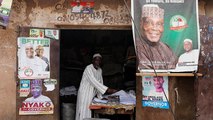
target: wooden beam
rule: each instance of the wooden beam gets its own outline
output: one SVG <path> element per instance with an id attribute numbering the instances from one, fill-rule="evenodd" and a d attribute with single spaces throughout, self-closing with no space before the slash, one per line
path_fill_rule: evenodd
<path id="1" fill-rule="evenodd" d="M 181 77 L 185 77 L 196 76 L 200 76 L 198 77 L 203 76 L 201 73 L 158 73 L 154 74 L 156 73 L 148 73 L 142 72 L 140 73 L 136 73 L 136 76 L 156 76 L 156 75 L 157 74 L 157 76 L 167 76 Z"/>
<path id="2" fill-rule="evenodd" d="M 97 25 L 81 24 L 76 25 L 68 24 L 55 24 L 56 27 L 60 29 L 88 29 L 103 30 L 131 30 L 132 28 L 132 26 L 130 25 L 105 25 L 103 24 Z"/>

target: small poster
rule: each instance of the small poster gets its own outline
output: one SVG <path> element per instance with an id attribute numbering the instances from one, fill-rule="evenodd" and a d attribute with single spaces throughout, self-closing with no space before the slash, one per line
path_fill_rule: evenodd
<path id="1" fill-rule="evenodd" d="M 81 2 L 78 0 L 75 2 L 71 2 L 71 8 L 72 6 L 71 12 L 73 13 L 77 13 L 92 14 L 93 12 L 94 6 L 94 2 Z"/>
<path id="2" fill-rule="evenodd" d="M 56 83 L 57 85 L 57 80 L 55 79 L 45 79 L 44 82 L 44 86 L 46 87 L 46 91 L 53 91 L 55 88 Z"/>
<path id="3" fill-rule="evenodd" d="M 49 59 L 50 57 L 49 52 L 50 54 L 50 39 L 46 38 L 41 38 L 23 37 L 19 37 L 18 40 L 18 77 L 21 79 L 42 79 L 49 78 L 50 76 L 50 64 Z"/>
<path id="4" fill-rule="evenodd" d="M 46 37 L 54 39 L 59 40 L 59 30 L 49 29 L 45 29 L 45 37 Z"/>
<path id="5" fill-rule="evenodd" d="M 142 104 L 143 107 L 149 107 L 165 109 L 169 109 L 169 102 L 168 103 L 167 98 L 169 101 L 168 91 L 168 77 L 166 76 L 144 76 L 142 79 L 142 84 L 143 88 L 142 95 L 143 95 Z"/>
<path id="6" fill-rule="evenodd" d="M 44 38 L 44 29 L 30 29 L 30 35 L 28 36 L 33 37 L 39 38 L 37 37 L 41 38 Z"/>
<path id="7" fill-rule="evenodd" d="M 20 80 L 20 97 L 27 97 L 29 95 L 30 91 L 30 80 Z"/>
<path id="8" fill-rule="evenodd" d="M 11 9 L 12 1 L 13 0 L 0 0 L 0 25 L 4 27 L 6 27 L 8 25 L 9 21 L 9 17 Z"/>
<path id="9" fill-rule="evenodd" d="M 29 115 L 46 114 L 53 114 L 54 108 L 54 106 L 50 98 L 44 95 L 42 95 L 42 80 L 38 80 L 36 79 L 31 81 L 31 91 L 32 97 L 30 97 L 26 99 L 22 102 L 22 106 L 19 109 L 19 115 Z"/>

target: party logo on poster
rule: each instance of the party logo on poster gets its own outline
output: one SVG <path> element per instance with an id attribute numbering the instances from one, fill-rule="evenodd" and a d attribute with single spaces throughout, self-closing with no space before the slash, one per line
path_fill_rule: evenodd
<path id="1" fill-rule="evenodd" d="M 173 30 L 178 31 L 182 31 L 183 29 L 188 27 L 186 19 L 182 16 L 180 15 L 176 15 L 172 17 L 170 21 L 170 29 Z"/>
<path id="2" fill-rule="evenodd" d="M 20 80 L 20 97 L 27 97 L 29 95 L 30 91 L 30 80 Z"/>

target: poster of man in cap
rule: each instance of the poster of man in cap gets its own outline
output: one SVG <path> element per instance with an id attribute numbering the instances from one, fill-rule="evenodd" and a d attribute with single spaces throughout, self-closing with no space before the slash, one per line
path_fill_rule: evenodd
<path id="1" fill-rule="evenodd" d="M 186 72 L 197 71 L 198 62 L 200 47 L 200 42 L 198 20 L 198 1 L 190 0 L 132 0 L 132 13 L 134 25 L 133 26 L 133 31 L 136 53 L 138 60 L 137 66 L 139 71 L 150 72 L 154 72 L 155 69 L 158 72 L 166 72 L 170 71 L 175 72 Z M 187 45 L 184 45 L 184 40 L 190 40 L 188 48 L 191 47 L 188 52 L 185 50 Z M 187 55 L 192 57 L 192 59 L 185 58 L 181 57 L 181 62 L 179 58 L 185 52 Z M 191 50 L 197 51 L 192 54 Z"/>
<path id="2" fill-rule="evenodd" d="M 35 80 L 31 80 L 31 84 L 30 88 L 32 96 L 33 97 L 26 98 L 22 103 L 21 107 L 19 109 L 19 115 L 28 115 L 45 114 L 53 114 L 54 108 L 54 106 L 50 98 L 46 96 L 42 95 L 42 80 L 38 79 L 33 79 Z"/>
<path id="3" fill-rule="evenodd" d="M 18 77 L 21 79 L 42 79 L 49 78 L 50 76 L 50 71 L 49 66 L 50 68 L 50 63 L 48 62 L 47 64 L 46 60 L 50 61 L 49 60 L 50 56 L 49 54 L 50 50 L 50 39 L 46 38 L 41 38 L 23 37 L 19 37 L 18 40 Z M 44 58 L 46 59 L 43 59 Z"/>
<path id="4" fill-rule="evenodd" d="M 143 95 L 142 100 L 142 106 L 145 107 L 149 107 L 165 109 L 169 109 L 169 104 L 168 99 L 169 101 L 168 83 L 168 76 L 143 76 L 142 81 L 142 88 L 143 86 L 142 95 Z"/>

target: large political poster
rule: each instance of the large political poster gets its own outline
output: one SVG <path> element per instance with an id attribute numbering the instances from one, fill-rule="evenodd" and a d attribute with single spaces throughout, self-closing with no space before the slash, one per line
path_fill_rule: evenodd
<path id="1" fill-rule="evenodd" d="M 0 0 L 0 24 L 1 26 L 6 27 L 8 25 L 9 21 L 9 17 L 11 9 L 12 1 L 14 0 Z"/>
<path id="2" fill-rule="evenodd" d="M 50 54 L 49 56 L 50 50 L 50 39 L 46 38 L 41 38 L 23 37 L 19 37 L 18 40 L 18 77 L 21 79 L 41 79 L 50 78 L 50 61 L 49 63 Z"/>
<path id="3" fill-rule="evenodd" d="M 142 106 L 145 107 L 149 107 L 165 109 L 169 109 L 169 104 L 168 99 L 169 101 L 168 90 L 168 77 L 166 76 L 157 76 L 159 77 L 153 76 L 143 76 L 142 80 L 142 84 L 143 88 L 142 93 L 143 98 L 142 99 Z"/>
<path id="4" fill-rule="evenodd" d="M 138 71 L 153 72 L 155 70 L 158 72 L 166 72 L 170 71 L 175 72 L 186 72 L 197 71 L 200 46 L 198 16 L 198 0 L 132 0 L 132 13 L 134 25 L 133 26 L 134 41 L 136 50 L 136 54 L 138 59 Z"/>

